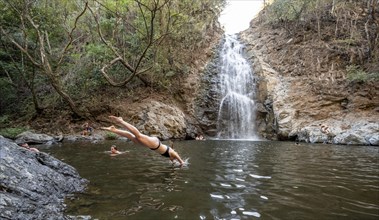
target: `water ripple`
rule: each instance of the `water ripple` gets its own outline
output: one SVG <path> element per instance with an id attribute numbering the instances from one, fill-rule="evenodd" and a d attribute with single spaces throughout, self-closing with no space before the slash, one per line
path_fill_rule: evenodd
<path id="1" fill-rule="evenodd" d="M 91 151 L 80 145 L 66 146 L 55 149 L 51 148 L 53 154 L 77 168 L 80 174 L 91 181 L 88 191 L 77 199 L 69 201 L 69 213 L 74 215 L 87 214 L 102 220 L 141 219 L 292 219 L 356 219 L 375 220 L 379 218 L 379 171 L 378 166 L 379 148 L 306 144 L 296 145 L 284 142 L 218 141 L 179 142 L 176 149 L 180 154 L 191 158 L 191 164 L 183 168 L 174 167 L 168 159 L 142 148 L 122 143 L 116 143 L 122 151 L 130 151 L 120 156 L 110 157 L 102 152 L 109 149 L 109 144 L 90 145 Z"/>
<path id="2" fill-rule="evenodd" d="M 252 177 L 258 179 L 271 179 L 271 176 L 263 176 L 252 174 L 248 174 Z"/>

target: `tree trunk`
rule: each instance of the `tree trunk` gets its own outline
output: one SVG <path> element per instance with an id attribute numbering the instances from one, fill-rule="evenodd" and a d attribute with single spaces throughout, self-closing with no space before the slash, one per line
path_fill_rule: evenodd
<path id="1" fill-rule="evenodd" d="M 51 76 L 49 76 L 50 78 L 51 84 L 54 88 L 57 93 L 68 103 L 71 110 L 72 110 L 76 117 L 85 118 L 84 114 L 78 109 L 74 102 L 69 95 L 65 92 L 63 90 L 59 84 L 56 80 L 56 79 Z"/>
<path id="2" fill-rule="evenodd" d="M 44 109 L 41 107 L 36 94 L 34 87 L 34 81 L 35 71 L 35 67 L 33 67 L 33 76 L 31 80 L 31 81 L 30 85 L 25 78 L 25 80 L 32 94 L 33 104 L 34 104 L 34 108 L 37 114 L 38 115 L 42 113 Z"/>

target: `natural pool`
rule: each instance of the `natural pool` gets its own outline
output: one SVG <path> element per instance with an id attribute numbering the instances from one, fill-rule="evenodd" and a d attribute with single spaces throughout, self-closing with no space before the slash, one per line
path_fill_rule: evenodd
<path id="1" fill-rule="evenodd" d="M 86 193 L 73 200 L 67 200 L 69 215 L 89 215 L 96 219 L 303 219 L 379 219 L 379 148 L 370 146 L 351 146 L 312 144 L 285 142 L 218 140 L 209 140 L 205 141 L 175 141 L 175 148 L 183 158 L 189 158 L 189 165 L 182 168 L 172 166 L 169 160 L 146 148 L 125 141 L 107 141 L 100 143 L 67 143 L 43 150 L 75 167 L 83 177 L 91 181 Z M 112 144 L 116 144 L 120 151 L 130 151 L 117 157 L 106 154 Z"/>

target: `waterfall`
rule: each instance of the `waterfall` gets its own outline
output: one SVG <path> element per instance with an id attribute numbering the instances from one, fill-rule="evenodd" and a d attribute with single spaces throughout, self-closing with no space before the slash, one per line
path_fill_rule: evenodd
<path id="1" fill-rule="evenodd" d="M 226 35 L 224 44 L 220 56 L 221 60 L 220 81 L 221 98 L 217 122 L 218 138 L 223 139 L 258 139 L 255 128 L 256 110 L 254 99 L 255 95 L 255 80 L 249 64 L 243 56 L 243 45 L 238 40 L 236 35 Z"/>

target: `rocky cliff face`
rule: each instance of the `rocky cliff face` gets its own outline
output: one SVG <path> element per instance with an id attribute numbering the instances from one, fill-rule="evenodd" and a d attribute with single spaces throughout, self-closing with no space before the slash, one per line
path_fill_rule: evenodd
<path id="1" fill-rule="evenodd" d="M 219 76 L 220 70 L 220 50 L 224 40 L 220 40 L 220 43 L 215 46 L 212 51 L 213 55 L 203 70 L 199 84 L 199 89 L 196 95 L 196 99 L 194 101 L 194 116 L 196 119 L 200 128 L 201 132 L 208 136 L 213 137 L 217 135 L 217 122 L 219 106 L 221 97 L 220 94 Z"/>
<path id="2" fill-rule="evenodd" d="M 251 62 L 258 77 L 258 126 L 261 136 L 268 139 L 293 140 L 312 142 L 327 142 L 339 144 L 350 144 L 379 145 L 379 86 L 378 82 L 356 83 L 347 81 L 345 67 L 338 61 L 341 57 L 331 54 L 322 41 L 306 40 L 304 36 L 290 37 L 283 30 L 270 28 L 262 26 L 258 27 L 253 26 L 240 34 L 241 40 L 245 43 L 247 56 Z M 320 132 L 320 124 L 327 124 L 331 130 L 329 136 Z"/>

